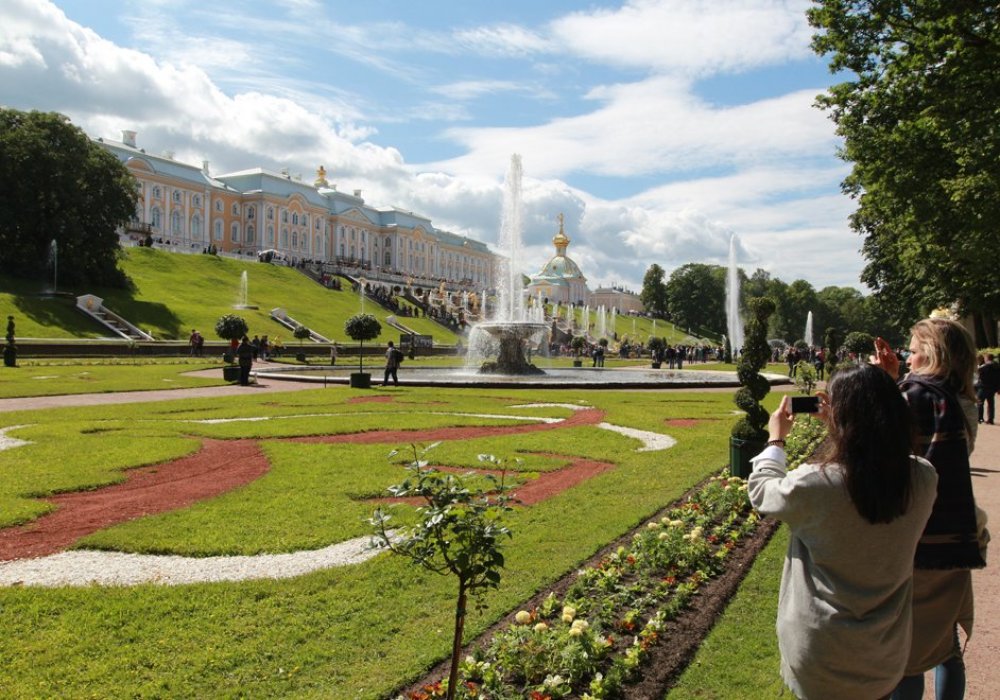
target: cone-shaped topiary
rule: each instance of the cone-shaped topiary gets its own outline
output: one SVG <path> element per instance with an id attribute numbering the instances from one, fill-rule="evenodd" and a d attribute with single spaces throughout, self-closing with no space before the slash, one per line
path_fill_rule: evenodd
<path id="1" fill-rule="evenodd" d="M 760 373 L 770 358 L 771 350 L 766 337 L 769 317 L 775 310 L 775 304 L 769 297 L 752 298 L 747 301 L 749 320 L 745 329 L 745 343 L 737 364 L 737 375 L 741 385 L 735 396 L 735 404 L 747 414 L 735 424 L 732 430 L 732 436 L 739 439 L 755 441 L 766 441 L 768 434 L 765 427 L 770 416 L 760 403 L 769 391 L 769 383 Z"/>

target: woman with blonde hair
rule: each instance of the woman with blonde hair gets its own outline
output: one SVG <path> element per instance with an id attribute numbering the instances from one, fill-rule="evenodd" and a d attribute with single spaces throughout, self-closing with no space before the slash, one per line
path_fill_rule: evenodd
<path id="1" fill-rule="evenodd" d="M 920 699 L 923 695 L 924 672 L 935 668 L 935 693 L 937 700 L 962 700 L 965 689 L 965 669 L 958 634 L 959 625 L 971 635 L 974 614 L 971 569 L 985 566 L 978 539 L 979 530 L 969 462 L 977 431 L 974 379 L 976 356 L 974 342 L 966 329 L 957 322 L 942 318 L 920 320 L 911 330 L 909 372 L 898 384 L 915 417 L 919 451 L 935 468 L 938 475 L 937 497 L 914 558 L 913 639 L 905 676 L 893 695 L 894 700 Z M 898 373 L 898 361 L 884 340 L 876 340 L 876 363 L 895 377 Z"/>
<path id="2" fill-rule="evenodd" d="M 829 396 L 820 392 L 819 415 L 828 426 L 828 439 L 814 460 L 786 474 L 783 444 L 793 422 L 788 395 L 770 418 L 768 447 L 756 459 L 747 485 L 751 502 L 760 513 L 783 520 L 790 529 L 790 541 L 783 569 L 776 627 L 781 655 L 781 675 L 796 697 L 808 700 L 868 699 L 886 698 L 904 674 L 911 638 L 911 598 L 914 554 L 936 496 L 936 473 L 927 461 L 912 454 L 912 416 L 894 381 L 878 368 L 865 364 L 838 370 L 829 384 Z"/>

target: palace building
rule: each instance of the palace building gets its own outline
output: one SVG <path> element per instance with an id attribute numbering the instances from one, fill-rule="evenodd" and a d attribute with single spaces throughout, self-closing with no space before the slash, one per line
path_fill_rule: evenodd
<path id="1" fill-rule="evenodd" d="M 136 213 L 125 234 L 137 239 L 150 236 L 173 247 L 198 251 L 214 246 L 218 251 L 255 256 L 267 250 L 292 264 L 302 261 L 331 264 L 345 268 L 481 289 L 494 287 L 495 254 L 482 242 L 435 228 L 428 218 L 398 209 L 377 209 L 366 204 L 359 189 L 347 194 L 328 182 L 323 166 L 319 167 L 315 181 L 311 185 L 289 175 L 256 168 L 223 175 L 211 176 L 207 160 L 199 167 L 175 161 L 172 154 L 152 155 L 137 146 L 135 131 L 124 131 L 121 143 L 98 138 L 96 142 L 121 160 L 134 177 L 139 197 Z"/>

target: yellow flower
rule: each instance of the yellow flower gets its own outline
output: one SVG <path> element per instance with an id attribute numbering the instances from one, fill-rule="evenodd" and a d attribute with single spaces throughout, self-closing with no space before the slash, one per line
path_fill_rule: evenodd
<path id="1" fill-rule="evenodd" d="M 528 611 L 522 610 L 515 615 L 515 621 L 519 624 L 527 624 L 531 619 L 531 615 Z"/>
<path id="2" fill-rule="evenodd" d="M 572 627 L 569 631 L 569 635 L 573 637 L 579 637 L 583 635 L 584 631 L 583 629 L 576 627 Z"/>
<path id="3" fill-rule="evenodd" d="M 533 628 L 535 632 L 543 632 L 548 630 L 548 625 L 543 622 L 539 622 Z"/>
<path id="4" fill-rule="evenodd" d="M 587 630 L 589 627 L 589 623 L 585 620 L 579 619 L 574 621 L 572 625 L 572 629 L 579 629 L 583 631 Z"/>

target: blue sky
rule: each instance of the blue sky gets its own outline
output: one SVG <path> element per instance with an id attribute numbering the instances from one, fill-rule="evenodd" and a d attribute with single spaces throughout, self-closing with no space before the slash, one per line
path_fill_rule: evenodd
<path id="1" fill-rule="evenodd" d="M 264 0 L 0 0 L 0 103 L 18 108 L 62 111 L 93 136 L 118 139 L 122 129 L 136 129 L 140 146 L 195 164 L 210 160 L 213 175 L 257 166 L 288 169 L 310 183 L 320 163 L 342 190 L 361 189 L 367 202 L 427 214 L 437 226 L 495 244 L 499 228 L 503 177 L 513 152 L 524 158 L 527 274 L 536 271 L 551 254 L 557 214 L 565 213 L 570 252 L 594 286 L 613 283 L 639 290 L 644 272 L 654 261 L 669 271 L 688 262 L 726 263 L 731 234 L 738 235 L 741 264 L 748 274 L 760 266 L 788 282 L 802 277 L 816 286 L 859 286 L 861 240 L 846 224 L 854 204 L 838 190 L 848 166 L 834 157 L 838 142 L 828 118 L 811 103 L 833 81 L 824 62 L 809 51 L 808 0 L 694 0 L 443 2 Z"/>

